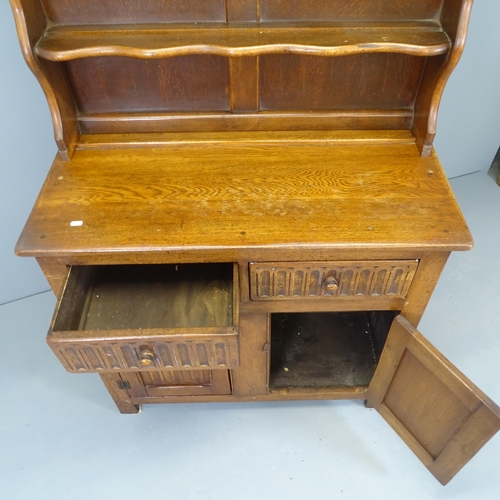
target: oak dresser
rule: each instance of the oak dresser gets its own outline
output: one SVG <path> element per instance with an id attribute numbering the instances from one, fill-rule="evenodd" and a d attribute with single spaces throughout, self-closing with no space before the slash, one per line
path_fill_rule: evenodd
<path id="1" fill-rule="evenodd" d="M 416 329 L 450 252 L 470 249 L 473 241 L 432 146 L 442 91 L 463 50 L 472 0 L 85 0 L 10 0 L 24 57 L 45 92 L 52 116 L 58 152 L 18 243 L 17 255 L 35 257 L 59 300 L 46 340 L 68 372 L 97 372 L 122 413 L 137 413 L 141 405 L 153 403 L 353 398 L 377 409 L 435 476 L 445 484 L 500 427 L 500 409 L 458 371 Z"/>

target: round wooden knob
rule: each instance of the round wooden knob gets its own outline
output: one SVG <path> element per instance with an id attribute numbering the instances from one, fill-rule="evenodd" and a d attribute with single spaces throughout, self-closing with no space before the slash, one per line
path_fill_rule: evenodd
<path id="1" fill-rule="evenodd" d="M 152 349 L 148 347 L 142 345 L 139 349 L 139 359 L 140 363 L 144 366 L 149 366 L 153 365 L 155 355 Z"/>
<path id="2" fill-rule="evenodd" d="M 338 283 L 336 279 L 332 277 L 328 277 L 325 281 L 325 289 L 328 291 L 332 292 L 337 290 L 338 288 Z"/>

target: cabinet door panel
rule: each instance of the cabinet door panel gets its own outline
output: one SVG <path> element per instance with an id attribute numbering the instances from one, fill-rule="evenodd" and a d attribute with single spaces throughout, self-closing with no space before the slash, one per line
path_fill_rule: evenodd
<path id="1" fill-rule="evenodd" d="M 185 370 L 181 371 L 161 371 L 123 374 L 122 376 L 127 379 L 129 395 L 133 398 L 159 398 L 177 396 L 220 395 L 227 395 L 231 394 L 231 388 L 229 380 L 229 372 L 226 370 Z"/>
<path id="2" fill-rule="evenodd" d="M 453 477 L 500 428 L 500 408 L 449 362 L 403 317 L 399 316 L 394 321 L 378 366 L 367 393 L 367 405 L 376 408 L 436 478 L 443 484 L 448 483 Z"/>

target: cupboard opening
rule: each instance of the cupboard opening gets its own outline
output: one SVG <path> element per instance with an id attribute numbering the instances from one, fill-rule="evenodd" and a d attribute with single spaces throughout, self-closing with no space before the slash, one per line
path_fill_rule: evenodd
<path id="1" fill-rule="evenodd" d="M 271 314 L 271 346 L 269 383 L 270 391 L 288 388 L 348 388 L 368 386 L 374 374 L 392 322 L 398 311 L 372 311 L 368 312 L 330 312 Z"/>

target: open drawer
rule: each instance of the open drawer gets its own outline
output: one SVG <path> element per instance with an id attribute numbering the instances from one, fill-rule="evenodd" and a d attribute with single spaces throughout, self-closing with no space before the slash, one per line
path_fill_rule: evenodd
<path id="1" fill-rule="evenodd" d="M 225 264 L 82 266 L 71 267 L 56 308 L 47 339 L 49 345 L 66 369 L 71 372 L 91 372 L 226 369 L 235 368 L 239 363 L 238 332 L 238 313 L 239 293 L 237 265 Z"/>

